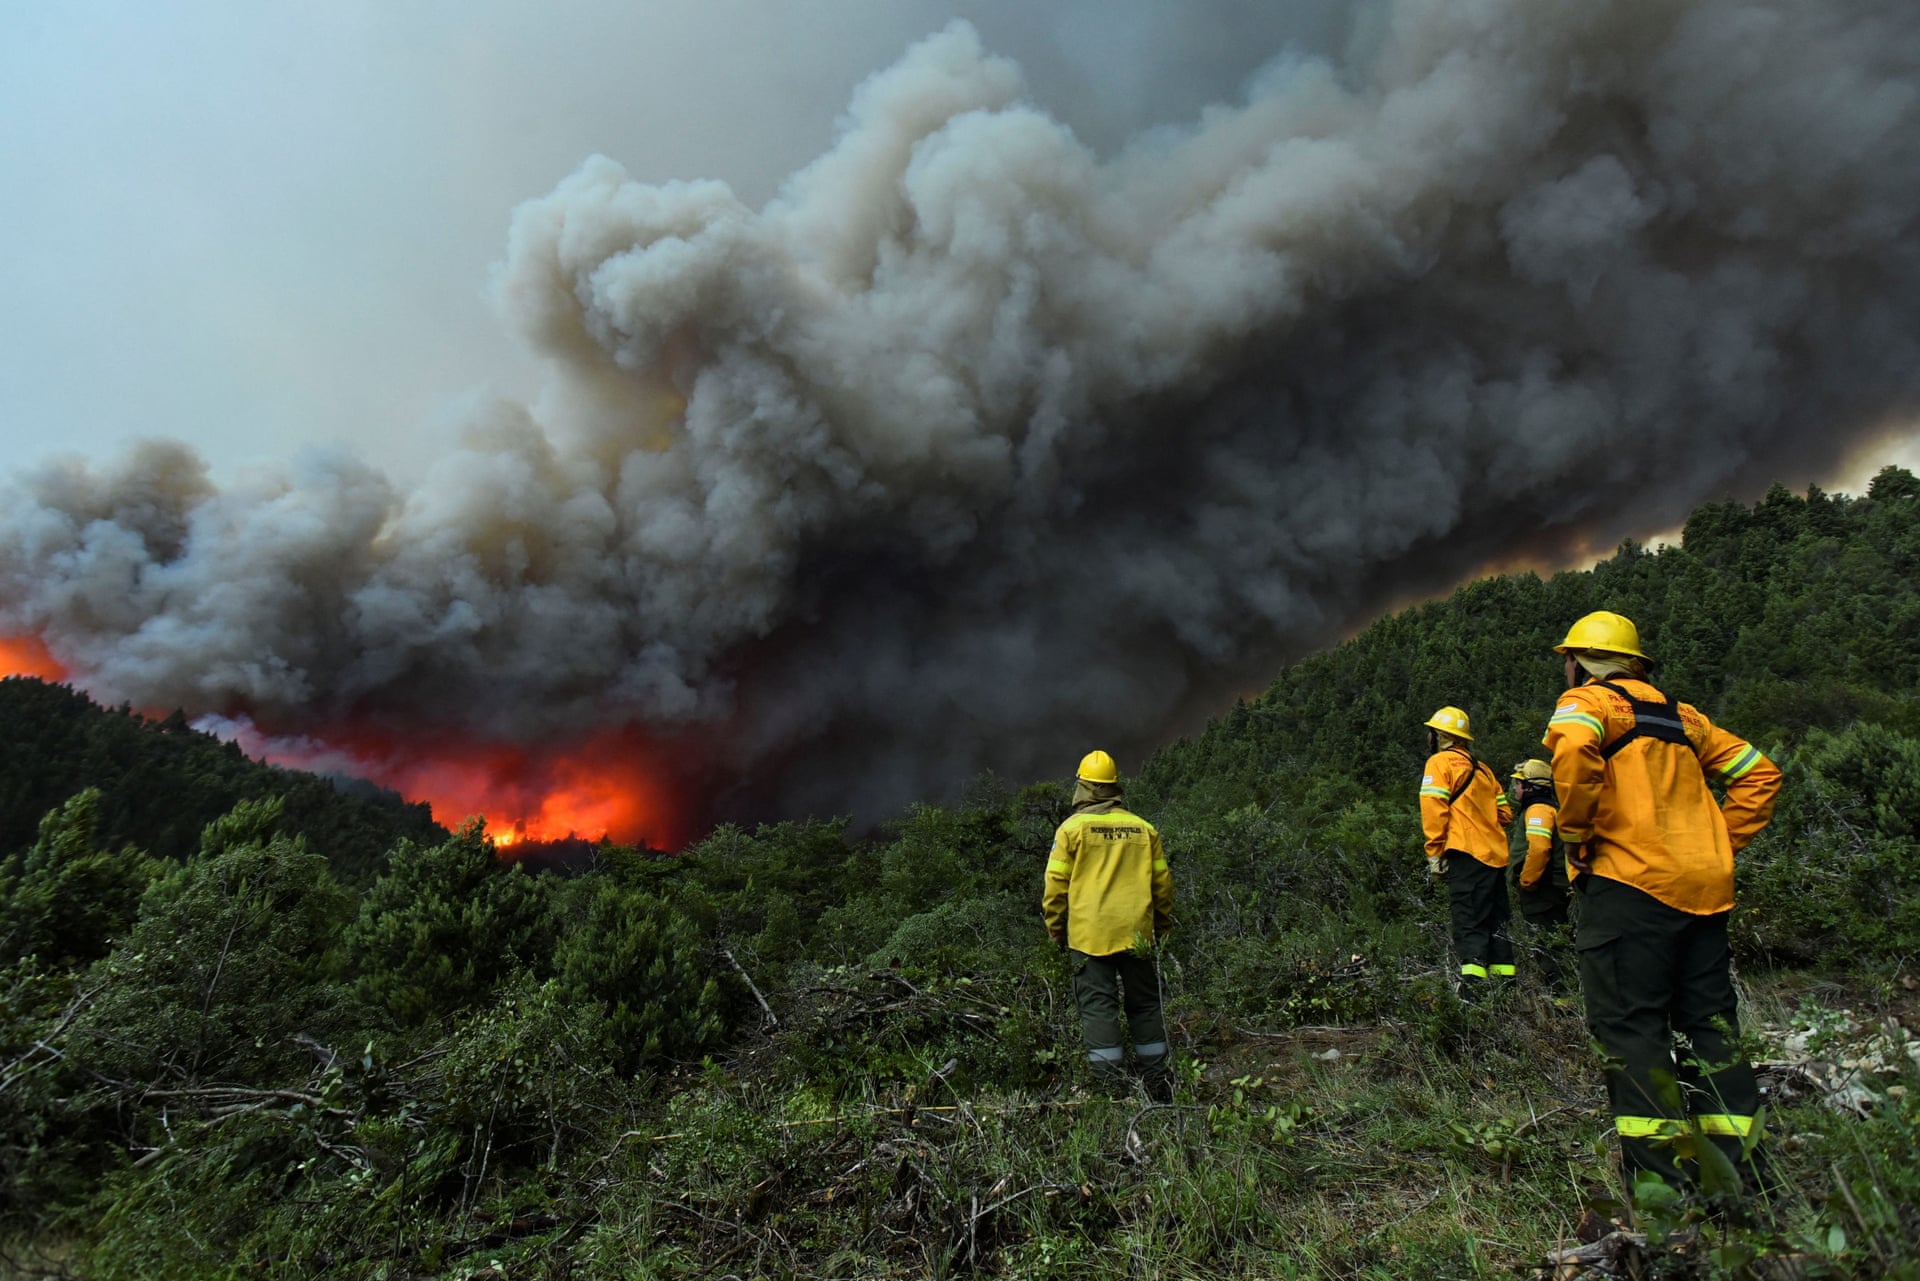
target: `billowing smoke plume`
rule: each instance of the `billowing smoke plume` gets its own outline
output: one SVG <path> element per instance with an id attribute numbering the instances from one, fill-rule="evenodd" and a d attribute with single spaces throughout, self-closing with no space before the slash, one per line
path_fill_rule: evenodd
<path id="1" fill-rule="evenodd" d="M 338 460 L 220 492 L 183 447 L 154 444 L 105 469 L 61 465 L 24 480 L 0 523 L 0 633 L 38 633 L 90 689 L 147 706 L 247 712 L 277 727 L 371 719 L 529 742 L 622 722 L 695 739 L 725 776 L 773 783 L 783 805 L 867 809 L 941 792 L 979 767 L 1058 775 L 1088 746 L 1136 747 L 1387 599 L 1529 548 L 1544 556 L 1666 524 L 1697 499 L 1831 466 L 1845 447 L 1913 409 L 1920 382 L 1920 19 L 1911 1 L 1399 0 L 1372 12 L 1348 61 L 1276 60 L 1239 104 L 1101 157 L 1024 99 L 1021 73 L 956 24 L 860 87 L 834 146 L 756 211 L 718 182 L 639 183 L 600 157 L 517 214 L 496 292 L 505 316 L 554 367 L 541 402 L 475 409 L 468 441 L 411 493 Z"/>

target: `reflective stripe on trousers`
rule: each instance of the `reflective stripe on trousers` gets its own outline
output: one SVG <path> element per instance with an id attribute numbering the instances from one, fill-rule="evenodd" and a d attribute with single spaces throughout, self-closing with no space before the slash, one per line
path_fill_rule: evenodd
<path id="1" fill-rule="evenodd" d="M 1747 1115 L 1723 1114 L 1697 1114 L 1695 1120 L 1702 1132 L 1711 1135 L 1745 1138 L 1750 1134 L 1755 1123 L 1755 1117 Z"/>
<path id="2" fill-rule="evenodd" d="M 1760 1153 L 1746 1151 L 1760 1100 L 1754 1071 L 1738 1044 L 1737 996 L 1732 984 L 1726 913 L 1702 917 L 1683 913 L 1622 882 L 1587 874 L 1575 884 L 1581 903 L 1581 921 L 1575 939 L 1588 1029 L 1607 1057 L 1605 1073 L 1627 1180 L 1643 1169 L 1681 1187 L 1697 1167 L 1672 1139 L 1698 1133 L 1736 1164 L 1765 1161 Z M 1685 1037 L 1685 1048 L 1676 1055 L 1676 1036 Z"/>
<path id="3" fill-rule="evenodd" d="M 1117 1065 L 1124 1056 L 1123 1047 L 1129 1036 L 1122 1034 L 1121 1015 L 1124 1007 L 1128 1033 L 1140 1046 L 1166 1045 L 1167 1033 L 1159 996 L 1157 972 L 1152 957 L 1121 953 L 1103 957 L 1090 957 L 1075 952 L 1080 967 L 1074 978 L 1074 992 L 1081 1016 L 1083 1041 L 1088 1050 L 1090 1063 Z"/>
<path id="4" fill-rule="evenodd" d="M 1744 1138 L 1750 1134 L 1755 1122 L 1755 1116 L 1721 1113 L 1694 1115 L 1691 1126 L 1687 1120 L 1668 1117 L 1622 1115 L 1615 1118 L 1616 1132 L 1625 1138 L 1669 1140 L 1688 1133 L 1694 1126 L 1705 1135 Z"/>

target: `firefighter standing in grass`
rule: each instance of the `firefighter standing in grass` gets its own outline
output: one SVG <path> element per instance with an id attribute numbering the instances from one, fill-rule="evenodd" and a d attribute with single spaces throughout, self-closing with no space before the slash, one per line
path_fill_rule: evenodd
<path id="1" fill-rule="evenodd" d="M 1138 1067 L 1155 1097 L 1170 1098 L 1172 1081 L 1167 1065 L 1168 1043 L 1152 946 L 1170 927 L 1174 888 L 1160 837 L 1153 824 L 1123 808 L 1116 764 L 1108 753 L 1094 750 L 1079 762 L 1072 814 L 1058 827 L 1047 865 L 1042 905 L 1047 929 L 1056 946 L 1072 951 L 1077 967 L 1073 983 L 1090 1067 L 1096 1079 L 1112 1084 L 1124 1079 L 1125 1048 L 1119 1020 L 1124 1005 Z"/>
<path id="2" fill-rule="evenodd" d="M 1509 910 L 1504 872 L 1510 861 L 1505 829 L 1513 817 L 1504 792 L 1492 769 L 1472 756 L 1470 722 L 1464 710 L 1450 706 L 1439 709 L 1427 722 L 1429 751 L 1419 795 L 1428 871 L 1449 883 L 1452 938 L 1460 966 L 1462 998 L 1472 1000 L 1490 977 L 1511 977 L 1516 973 L 1508 928 Z"/>
<path id="3" fill-rule="evenodd" d="M 1545 736 L 1559 803 L 1556 828 L 1573 870 L 1581 914 L 1574 941 L 1589 1030 L 1608 1057 L 1607 1084 L 1629 1190 L 1644 1171 L 1679 1187 L 1682 1156 L 1705 1162 L 1698 1135 L 1739 1168 L 1751 1142 L 1759 1100 L 1754 1071 L 1737 1045 L 1736 997 L 1731 978 L 1728 922 L 1734 899 L 1734 856 L 1767 825 L 1781 784 L 1781 772 L 1754 747 L 1648 683 L 1652 660 L 1642 651 L 1636 626 L 1622 615 L 1598 611 L 1575 622 L 1561 645 L 1569 691 L 1560 698 Z M 1725 800 L 1716 804 L 1707 779 L 1724 784 Z"/>
<path id="4" fill-rule="evenodd" d="M 1521 913 L 1528 925 L 1533 961 L 1549 991 L 1557 995 L 1568 989 L 1569 968 L 1565 951 L 1565 935 L 1570 921 L 1570 880 L 1565 861 L 1560 855 L 1557 842 L 1557 806 L 1550 763 L 1532 758 L 1515 766 L 1512 776 L 1514 801 L 1524 827 L 1525 852 L 1523 861 L 1513 867 L 1513 880 L 1517 889 Z"/>

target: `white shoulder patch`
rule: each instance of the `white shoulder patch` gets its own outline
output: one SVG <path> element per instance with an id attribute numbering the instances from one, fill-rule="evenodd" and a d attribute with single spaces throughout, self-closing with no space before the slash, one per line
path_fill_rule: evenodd
<path id="1" fill-rule="evenodd" d="M 1429 785 L 1434 782 L 1433 775 L 1429 774 L 1423 776 L 1422 785 Z"/>
<path id="2" fill-rule="evenodd" d="M 1570 703 L 1561 704 L 1556 707 L 1556 712 L 1578 711 L 1581 706 L 1575 702 L 1568 702 Z"/>

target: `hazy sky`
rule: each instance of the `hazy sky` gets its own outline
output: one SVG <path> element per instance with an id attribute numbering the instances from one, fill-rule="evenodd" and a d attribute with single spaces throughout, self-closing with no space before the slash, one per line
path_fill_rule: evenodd
<path id="1" fill-rule="evenodd" d="M 72 0 L 0 6 L 0 378 L 0 470 L 66 449 L 99 456 L 140 435 L 186 440 L 225 473 L 250 462 L 276 463 L 310 446 L 343 445 L 407 479 L 447 445 L 452 406 L 474 388 L 528 392 L 533 371 L 493 316 L 484 294 L 515 204 L 543 194 L 593 152 L 607 153 L 640 179 L 718 177 L 754 204 L 825 146 L 854 86 L 957 13 L 975 22 L 989 47 L 1017 58 L 1040 102 L 1102 150 L 1151 125 L 1191 120 L 1206 104 L 1235 98 L 1248 75 L 1285 44 L 1334 53 L 1345 37 L 1344 4 L 1228 0 L 997 0 L 956 6 L 923 0 L 566 0 L 538 5 L 507 0 L 343 0 L 265 5 L 209 0 Z M 1920 465 L 1920 449 L 1906 432 L 1877 455 Z"/>
<path id="2" fill-rule="evenodd" d="M 1151 124 L 1189 120 L 1209 102 L 1231 99 L 1258 64 L 1288 42 L 1330 52 L 1343 37 L 1338 5 L 1218 0 L 1172 5 L 1162 0 L 1000 0 L 955 6 L 920 0 L 558 0 L 336 0 L 266 5 L 208 0 L 0 5 L 0 382 L 0 469 L 62 449 L 100 456 L 136 436 L 164 435 L 188 441 L 221 471 L 342 444 L 403 477 L 416 474 L 449 440 L 450 405 L 474 387 L 526 391 L 532 372 L 492 315 L 484 293 L 515 204 L 544 194 L 592 152 L 608 154 L 640 179 L 720 177 L 754 205 L 826 145 L 854 86 L 957 14 L 973 20 L 988 45 L 1021 61 L 1036 99 L 1104 150 Z"/>

